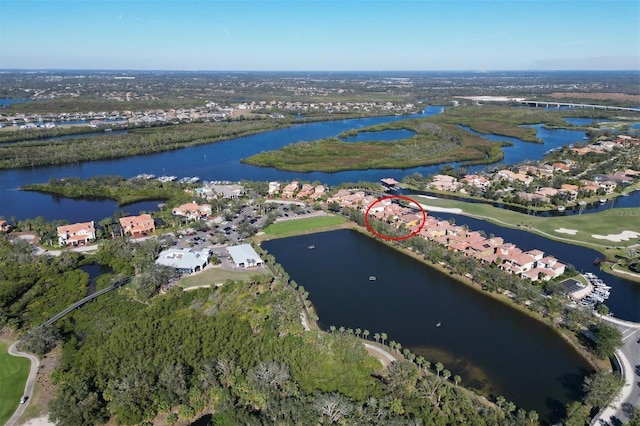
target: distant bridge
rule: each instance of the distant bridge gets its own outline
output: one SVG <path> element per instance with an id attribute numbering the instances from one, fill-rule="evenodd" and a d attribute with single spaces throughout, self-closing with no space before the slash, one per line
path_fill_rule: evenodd
<path id="1" fill-rule="evenodd" d="M 519 103 L 528 106 L 538 107 L 542 106 L 547 108 L 551 107 L 562 108 L 560 107 L 577 108 L 595 109 L 606 110 L 614 110 L 627 111 L 640 112 L 640 108 L 636 108 L 622 107 L 603 105 L 591 104 L 567 103 L 563 102 L 543 101 L 525 100 L 520 100 Z"/>

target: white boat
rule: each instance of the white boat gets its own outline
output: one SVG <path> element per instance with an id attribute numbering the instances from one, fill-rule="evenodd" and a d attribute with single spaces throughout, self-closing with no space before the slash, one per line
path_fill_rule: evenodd
<path id="1" fill-rule="evenodd" d="M 562 212 L 566 211 L 565 210 L 565 207 L 563 206 L 558 206 L 557 209 L 557 211 Z"/>
<path id="2" fill-rule="evenodd" d="M 369 276 L 369 281 L 376 281 L 377 278 L 374 276 Z"/>
<path id="3" fill-rule="evenodd" d="M 601 203 L 606 203 L 607 200 L 603 198 L 602 198 L 598 201 Z"/>
<path id="4" fill-rule="evenodd" d="M 437 323 L 436 322 L 436 327 L 440 327 L 442 325 L 440 321 Z"/>
<path id="5" fill-rule="evenodd" d="M 315 245 L 310 245 L 309 244 L 308 249 L 312 250 L 315 249 Z"/>

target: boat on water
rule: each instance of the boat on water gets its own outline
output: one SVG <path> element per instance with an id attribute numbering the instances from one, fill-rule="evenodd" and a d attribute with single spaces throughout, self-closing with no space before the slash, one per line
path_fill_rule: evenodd
<path id="1" fill-rule="evenodd" d="M 376 281 L 377 277 L 376 279 L 376 276 L 369 276 L 369 281 Z"/>
<path id="2" fill-rule="evenodd" d="M 440 322 L 436 323 L 436 327 L 439 327 L 443 324 L 439 321 Z"/>
<path id="3" fill-rule="evenodd" d="M 565 207 L 563 206 L 558 206 L 557 209 L 558 212 L 563 212 L 565 211 Z"/>
<path id="4" fill-rule="evenodd" d="M 310 245 L 309 244 L 308 249 L 312 250 L 315 249 L 315 245 Z"/>
<path id="5" fill-rule="evenodd" d="M 607 200 L 603 198 L 602 198 L 598 201 L 601 203 L 606 203 Z"/>

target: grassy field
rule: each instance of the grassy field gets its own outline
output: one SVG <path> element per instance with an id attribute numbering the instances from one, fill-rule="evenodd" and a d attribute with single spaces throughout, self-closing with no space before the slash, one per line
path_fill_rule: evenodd
<path id="1" fill-rule="evenodd" d="M 245 280 L 254 275 L 262 273 L 254 270 L 240 271 L 234 271 L 223 269 L 220 267 L 214 267 L 197 274 L 183 277 L 178 281 L 178 285 L 183 288 L 209 285 L 217 283 L 224 283 L 227 279 L 238 280 Z"/>
<path id="2" fill-rule="evenodd" d="M 30 366 L 30 361 L 26 358 L 15 357 L 8 354 L 9 343 L 4 342 L 0 342 L 0 424 L 5 424 L 17 407 L 21 398 L 29 372 Z"/>
<path id="3" fill-rule="evenodd" d="M 319 228 L 343 224 L 346 220 L 345 218 L 338 216 L 318 216 L 320 217 L 315 217 L 285 221 L 272 224 L 265 229 L 265 233 L 269 235 L 280 235 L 300 231 L 305 231 L 311 229 Z"/>
<path id="4" fill-rule="evenodd" d="M 589 213 L 577 216 L 540 217 L 532 216 L 480 203 L 471 203 L 455 200 L 431 199 L 417 195 L 412 197 L 424 205 L 438 207 L 459 209 L 466 215 L 508 227 L 522 229 L 554 239 L 571 243 L 587 246 L 601 250 L 612 248 L 622 249 L 640 242 L 638 238 L 617 242 L 593 238 L 593 235 L 603 235 L 618 234 L 626 230 L 631 231 L 638 231 L 638 223 L 640 219 L 640 208 L 628 208 L 612 209 L 595 213 Z M 562 228 L 577 231 L 574 235 L 555 231 Z M 432 214 L 437 216 L 437 211 Z"/>

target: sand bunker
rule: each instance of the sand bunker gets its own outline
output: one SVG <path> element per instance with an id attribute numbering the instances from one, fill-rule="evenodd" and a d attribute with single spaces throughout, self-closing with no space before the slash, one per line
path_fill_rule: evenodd
<path id="1" fill-rule="evenodd" d="M 573 229 L 559 228 L 554 230 L 555 232 L 560 233 L 572 235 L 577 235 L 575 234 L 579 231 Z"/>
<path id="2" fill-rule="evenodd" d="M 590 236 L 595 239 L 606 240 L 610 241 L 615 242 L 627 241 L 631 239 L 640 237 L 640 233 L 633 231 L 625 230 L 619 234 L 599 235 L 594 234 Z"/>

